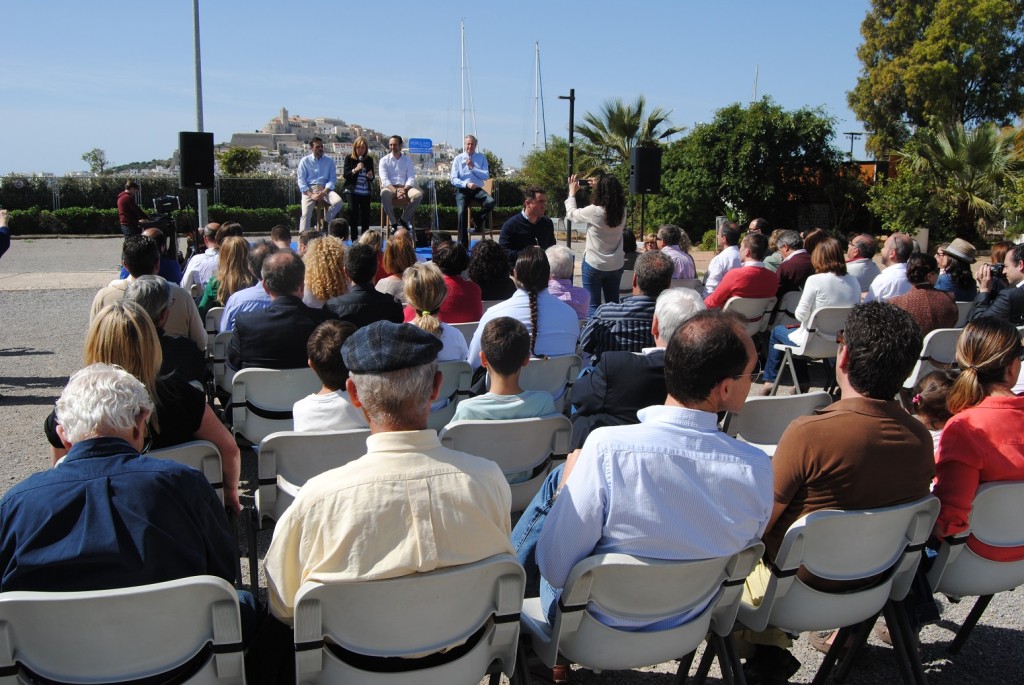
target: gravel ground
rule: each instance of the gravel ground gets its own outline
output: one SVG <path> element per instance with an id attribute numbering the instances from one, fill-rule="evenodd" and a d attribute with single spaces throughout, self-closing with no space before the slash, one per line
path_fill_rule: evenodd
<path id="1" fill-rule="evenodd" d="M 81 366 L 81 348 L 87 323 L 89 306 L 96 290 L 116 275 L 120 249 L 120 238 L 38 239 L 15 239 L 10 251 L 0 261 L 0 403 L 6 419 L 0 433 L 0 454 L 5 460 L 0 491 L 50 465 L 41 428 L 42 421 L 51 408 L 68 376 Z M 921 654 L 930 681 L 936 685 L 960 683 L 1023 683 L 1021 628 L 1024 622 L 1020 592 L 1000 594 L 993 600 L 963 652 L 952 660 L 943 651 L 968 612 L 972 599 L 953 605 L 942 599 L 942 620 L 921 632 Z M 873 637 L 847 681 L 855 685 L 899 680 L 897 666 L 890 649 Z M 572 677 L 574 682 L 655 685 L 671 683 L 677 666 L 674 661 L 651 668 L 596 674 L 577 670 Z M 802 637 L 792 651 L 804 664 L 791 683 L 810 683 L 822 658 Z M 243 454 L 243 479 L 250 484 L 255 475 L 255 461 L 251 453 Z M 259 557 L 265 553 L 271 531 L 262 531 L 259 536 Z M 716 667 L 712 672 L 712 682 L 719 676 Z"/>

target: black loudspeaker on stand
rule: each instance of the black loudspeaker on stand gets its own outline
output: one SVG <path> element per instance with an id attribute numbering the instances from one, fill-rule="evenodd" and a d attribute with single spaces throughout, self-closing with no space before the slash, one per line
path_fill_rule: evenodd
<path id="1" fill-rule="evenodd" d="M 661 147 L 633 147 L 630 152 L 630 168 L 629 193 L 641 195 L 641 238 L 645 229 L 645 200 L 647 194 L 661 194 L 661 165 L 662 151 Z"/>
<path id="2" fill-rule="evenodd" d="M 179 132 L 179 183 L 181 188 L 206 189 L 212 189 L 214 185 L 214 148 L 213 133 L 207 132 Z"/>

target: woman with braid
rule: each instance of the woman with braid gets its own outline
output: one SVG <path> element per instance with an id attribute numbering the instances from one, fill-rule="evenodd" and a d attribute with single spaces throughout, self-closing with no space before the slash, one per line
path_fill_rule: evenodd
<path id="1" fill-rule="evenodd" d="M 575 353 L 579 330 L 579 321 L 573 308 L 550 294 L 547 289 L 551 269 L 544 252 L 540 247 L 532 246 L 520 251 L 513 273 L 516 291 L 510 298 L 489 308 L 483 315 L 469 347 L 468 361 L 475 370 L 480 367 L 481 334 L 488 321 L 504 316 L 510 317 L 524 323 L 530 334 L 530 356 L 557 356 Z"/>
<path id="2" fill-rule="evenodd" d="M 404 298 L 415 312 L 415 317 L 408 322 L 438 337 L 443 345 L 436 360 L 440 362 L 465 359 L 468 353 L 465 337 L 459 330 L 448 324 L 443 323 L 437 316 L 447 295 L 447 288 L 443 274 L 439 267 L 431 262 L 419 262 L 405 269 L 402 277 Z"/>

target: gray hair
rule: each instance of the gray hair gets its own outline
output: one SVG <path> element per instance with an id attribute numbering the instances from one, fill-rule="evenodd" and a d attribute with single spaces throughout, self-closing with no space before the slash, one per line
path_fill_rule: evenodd
<path id="1" fill-rule="evenodd" d="M 656 297 L 663 291 L 670 287 L 674 268 L 674 263 L 669 256 L 661 251 L 642 253 L 637 259 L 634 266 L 637 285 L 642 294 L 652 297 Z"/>
<path id="2" fill-rule="evenodd" d="M 154 405 L 143 383 L 119 366 L 102 363 L 95 363 L 80 370 L 72 375 L 56 404 L 56 416 L 59 424 L 63 427 L 65 439 L 72 444 L 94 437 L 128 433 L 135 427 L 137 418 L 144 413 L 152 413 Z"/>
<path id="3" fill-rule="evenodd" d="M 666 341 L 670 340 L 677 329 L 686 321 L 699 312 L 706 310 L 706 306 L 697 292 L 689 288 L 673 288 L 662 292 L 657 298 L 654 317 L 658 319 L 659 329 L 659 338 Z"/>
<path id="4" fill-rule="evenodd" d="M 169 284 L 164 278 L 154 275 L 143 275 L 128 284 L 124 297 L 125 300 L 133 301 L 143 308 L 155 326 L 159 326 L 160 319 L 165 311 L 169 308 L 171 301 L 171 290 Z"/>
<path id="5" fill-rule="evenodd" d="M 672 224 L 663 224 L 658 229 L 656 236 L 668 245 L 679 245 L 682 231 L 679 227 Z"/>
<path id="6" fill-rule="evenodd" d="M 857 250 L 859 255 L 863 258 L 872 259 L 877 251 L 877 240 L 872 236 L 865 234 L 859 234 L 850 242 Z"/>
<path id="7" fill-rule="evenodd" d="M 573 265 L 574 255 L 570 249 L 562 245 L 555 245 L 550 247 L 545 251 L 550 267 L 550 279 L 571 279 L 573 276 Z"/>
<path id="8" fill-rule="evenodd" d="M 367 374 L 350 372 L 350 376 L 357 389 L 359 400 L 371 421 L 377 424 L 406 425 L 425 410 L 429 404 L 437 369 L 437 361 L 426 364 L 388 372 Z"/>
<path id="9" fill-rule="evenodd" d="M 776 242 L 777 247 L 787 246 L 792 249 L 801 249 L 803 246 L 803 239 L 797 231 L 793 230 L 786 230 L 781 233 Z"/>

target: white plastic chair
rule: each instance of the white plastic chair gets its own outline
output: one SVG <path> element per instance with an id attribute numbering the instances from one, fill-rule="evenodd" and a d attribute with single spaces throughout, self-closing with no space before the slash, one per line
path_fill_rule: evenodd
<path id="1" fill-rule="evenodd" d="M 470 564 L 389 579 L 325 584 L 306 582 L 295 597 L 294 625 L 297 681 L 300 685 L 345 683 L 416 685 L 477 685 L 486 674 L 514 673 L 525 573 L 513 555 L 498 555 Z"/>
<path id="2" fill-rule="evenodd" d="M 962 328 L 952 328 L 950 329 L 936 329 L 927 334 L 924 339 L 921 354 L 914 368 L 903 384 L 904 389 L 912 390 L 921 378 L 936 370 L 951 368 L 956 362 L 956 349 L 959 338 L 962 332 Z"/>
<path id="3" fill-rule="evenodd" d="M 969 522 L 969 530 L 943 540 L 934 563 L 928 574 L 929 583 L 934 591 L 954 597 L 978 596 L 978 600 L 947 650 L 951 653 L 958 653 L 993 597 L 997 593 L 1011 590 L 1024 583 L 1024 560 L 1012 562 L 993 561 L 979 556 L 966 545 L 969 535 L 993 547 L 1019 547 L 1024 545 L 1024 481 L 994 482 L 980 485 L 975 496 Z"/>
<path id="4" fill-rule="evenodd" d="M 836 359 L 838 348 L 836 340 L 839 331 L 844 328 L 846 320 L 852 310 L 852 306 L 839 306 L 837 307 L 822 307 L 813 311 L 805 326 L 807 333 L 805 341 L 802 345 L 796 346 L 777 344 L 774 349 L 785 352 L 778 377 L 777 377 L 770 395 L 776 395 L 781 384 L 783 372 L 788 369 L 795 385 L 799 388 L 794 357 L 798 356 L 817 360 Z M 828 385 L 833 384 L 829 380 Z"/>
<path id="5" fill-rule="evenodd" d="M 621 275 L 619 290 L 620 295 L 631 295 L 633 291 L 632 281 L 635 271 L 631 269 L 624 269 Z"/>
<path id="6" fill-rule="evenodd" d="M 594 671 L 631 669 L 681 658 L 680 673 L 686 674 L 692 661 L 692 654 L 711 632 L 723 672 L 734 669 L 739 663 L 732 645 L 731 633 L 742 592 L 743 581 L 763 552 L 763 543 L 756 541 L 735 555 L 714 559 L 675 561 L 648 559 L 622 554 L 603 554 L 589 557 L 577 563 L 569 574 L 552 623 L 548 622 L 539 598 L 526 599 L 523 606 L 522 627 L 540 661 L 550 668 L 563 659 Z M 604 613 L 652 622 L 695 611 L 700 612 L 680 626 L 657 631 L 633 631 L 610 627 L 597 620 L 587 609 L 592 606 L 599 607 Z"/>
<path id="7" fill-rule="evenodd" d="M 439 401 L 447 399 L 447 404 L 441 408 L 431 411 L 428 417 L 428 427 L 435 430 L 440 431 L 453 417 L 458 403 L 465 397 L 469 395 L 472 384 L 473 370 L 467 362 L 459 360 L 438 363 L 438 369 L 442 374 L 442 383 L 439 393 Z"/>
<path id="8" fill-rule="evenodd" d="M 474 322 L 470 322 L 454 324 L 446 324 L 453 327 L 460 331 L 465 339 L 468 346 L 471 342 L 476 330 L 479 326 L 479 321 Z"/>
<path id="9" fill-rule="evenodd" d="M 277 521 L 294 499 L 299 490 L 309 479 L 350 462 L 366 454 L 366 440 L 370 434 L 369 429 L 354 429 L 345 431 L 307 432 L 286 431 L 273 433 L 262 440 L 258 455 L 258 486 L 255 497 L 255 504 L 257 525 L 262 525 L 264 517 Z"/>
<path id="10" fill-rule="evenodd" d="M 234 434 L 256 444 L 272 433 L 280 431 L 289 431 L 293 429 L 292 409 L 295 402 L 321 389 L 322 383 L 309 367 L 295 369 L 278 369 L 248 368 L 237 371 L 232 380 L 232 407 L 231 426 Z"/>
<path id="11" fill-rule="evenodd" d="M 581 371 L 583 364 L 581 357 L 575 354 L 538 358 L 531 358 L 529 364 L 523 368 L 520 377 L 520 386 L 525 390 L 535 390 L 548 392 L 554 397 L 556 409 L 564 411 L 573 384 Z"/>
<path id="12" fill-rule="evenodd" d="M 34 682 L 29 673 L 59 682 L 107 683 L 158 677 L 164 673 L 169 679 L 175 670 L 184 666 L 192 673 L 175 682 L 198 684 L 245 684 L 239 603 L 235 590 L 223 579 L 211 576 L 198 576 L 149 585 L 110 590 L 75 592 L 34 592 L 16 591 L 0 593 L 0 683 L 7 685 Z"/>
<path id="13" fill-rule="evenodd" d="M 963 328 L 968 321 L 968 318 L 974 306 L 974 301 L 955 301 L 958 309 L 958 319 L 955 328 Z"/>
<path id="14" fill-rule="evenodd" d="M 213 307 L 208 310 L 205 319 L 205 329 L 207 333 L 207 356 L 212 357 L 214 352 L 214 340 L 219 332 L 219 326 L 223 316 L 225 307 Z"/>
<path id="15" fill-rule="evenodd" d="M 755 298 L 731 297 L 723 307 L 723 311 L 736 313 L 743 317 L 747 333 L 752 336 L 764 331 L 767 327 L 770 315 L 778 298 L 773 297 L 767 298 Z"/>
<path id="16" fill-rule="evenodd" d="M 833 402 L 832 395 L 823 391 L 798 395 L 771 397 L 748 397 L 741 411 L 728 416 L 727 433 L 764 451 L 770 456 L 774 455 L 779 440 L 791 421 L 802 416 L 812 415 L 815 410 L 827 406 Z"/>
<path id="17" fill-rule="evenodd" d="M 853 649 L 859 649 L 877 616 L 884 608 L 893 640 L 906 676 L 913 683 L 914 675 L 905 671 L 915 663 L 920 670 L 920 659 L 906 645 L 906 637 L 896 619 L 896 609 L 890 600 L 899 601 L 906 596 L 921 557 L 920 550 L 930 533 L 938 514 L 939 500 L 929 495 L 919 500 L 890 507 L 868 510 L 822 510 L 800 517 L 787 531 L 775 560 L 769 567 L 770 576 L 763 600 L 757 607 L 744 603 L 739 608 L 738 623 L 757 632 L 771 625 L 791 633 L 841 628 L 817 676 L 818 682 L 825 681 L 854 627 L 858 628 Z M 868 585 L 862 589 L 828 592 L 812 588 L 796 575 L 802 569 L 818 578 L 830 581 L 865 581 Z M 853 659 L 843 660 L 846 669 Z"/>
<path id="18" fill-rule="evenodd" d="M 505 301 L 506 300 L 482 300 L 482 307 L 483 311 L 487 311 L 487 310 L 495 305 Z"/>
<path id="19" fill-rule="evenodd" d="M 672 279 L 670 288 L 688 288 L 696 291 L 700 294 L 703 290 L 703 284 L 701 280 L 696 278 L 691 279 Z"/>
<path id="20" fill-rule="evenodd" d="M 213 338 L 208 337 L 208 345 L 212 344 L 212 358 L 214 387 L 228 391 L 231 387 L 233 376 L 235 372 L 227 366 L 227 352 L 233 335 L 233 331 L 227 331 L 216 334 Z"/>
<path id="21" fill-rule="evenodd" d="M 783 325 L 783 326 L 798 325 L 800 323 L 796 318 L 796 310 L 802 296 L 802 291 L 797 290 L 785 293 L 780 301 L 776 310 L 774 318 L 771 323 L 772 326 Z"/>
<path id="22" fill-rule="evenodd" d="M 553 457 L 561 457 L 569 452 L 572 424 L 565 416 L 560 414 L 546 417 L 509 420 L 479 420 L 457 421 L 450 424 L 440 432 L 439 438 L 443 446 L 495 461 L 506 475 L 529 472 L 529 480 L 511 484 L 512 498 L 512 511 L 523 511 L 539 489 L 550 470 Z"/>
<path id="23" fill-rule="evenodd" d="M 148 452 L 145 456 L 165 459 L 197 469 L 203 473 L 214 489 L 222 503 L 224 499 L 223 469 L 221 456 L 216 446 L 212 442 L 201 440 L 187 442 L 174 446 Z"/>

